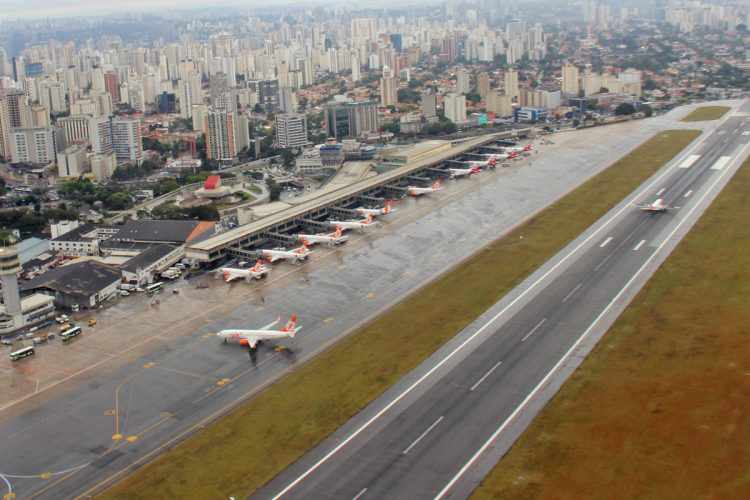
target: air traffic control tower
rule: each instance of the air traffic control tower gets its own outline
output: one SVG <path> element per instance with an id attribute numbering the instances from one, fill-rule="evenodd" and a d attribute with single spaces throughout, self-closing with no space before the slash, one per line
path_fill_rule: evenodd
<path id="1" fill-rule="evenodd" d="M 14 244 L 7 246 L 0 246 L 0 282 L 2 286 L 3 307 L 4 313 L 0 315 L 0 330 L 10 330 L 20 328 L 23 324 L 23 316 L 20 296 L 17 278 L 17 274 L 21 267 L 17 248 Z"/>

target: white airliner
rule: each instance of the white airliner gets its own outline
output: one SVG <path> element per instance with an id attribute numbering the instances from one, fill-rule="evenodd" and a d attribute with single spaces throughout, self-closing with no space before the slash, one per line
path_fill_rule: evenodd
<path id="1" fill-rule="evenodd" d="M 370 215 L 374 217 L 382 215 L 386 215 L 391 213 L 395 211 L 392 207 L 392 200 L 387 200 L 382 208 L 375 208 L 377 209 L 360 207 L 354 210 L 361 215 L 366 216 Z"/>
<path id="2" fill-rule="evenodd" d="M 504 150 L 505 152 L 518 153 L 528 152 L 532 151 L 533 147 L 531 143 L 525 146 L 521 147 L 505 147 Z"/>
<path id="3" fill-rule="evenodd" d="M 334 226 L 343 230 L 350 230 L 354 229 L 365 230 L 370 229 L 376 227 L 379 223 L 374 219 L 372 215 L 368 215 L 365 219 L 361 220 L 339 221 L 329 221 L 329 225 L 330 224 Z"/>
<path id="4" fill-rule="evenodd" d="M 486 168 L 495 168 L 497 164 L 497 158 L 493 157 L 489 157 L 487 160 L 483 160 L 478 161 L 474 160 L 464 162 L 471 167 L 477 167 L 481 169 Z"/>
<path id="5" fill-rule="evenodd" d="M 649 204 L 642 204 L 634 205 L 639 209 L 647 212 L 656 213 L 660 213 L 679 208 L 680 207 L 671 206 L 667 205 L 663 199 L 660 198 Z"/>
<path id="6" fill-rule="evenodd" d="M 501 153 L 487 154 L 488 160 L 501 161 L 514 159 L 518 157 L 518 152 L 507 152 L 505 153 Z"/>
<path id="7" fill-rule="evenodd" d="M 226 329 L 218 332 L 217 336 L 223 339 L 225 343 L 232 342 L 248 347 L 252 353 L 260 342 L 267 340 L 276 340 L 286 338 L 294 338 L 296 334 L 302 327 L 297 325 L 297 318 L 296 314 L 292 314 L 289 320 L 283 328 L 279 330 L 271 329 L 281 320 L 278 318 L 273 322 L 258 329 Z"/>
<path id="8" fill-rule="evenodd" d="M 451 175 L 451 178 L 456 178 L 473 175 L 473 174 L 477 174 L 481 172 L 481 167 L 477 166 L 473 166 L 467 169 L 462 169 L 452 168 L 448 169 Z"/>
<path id="9" fill-rule="evenodd" d="M 407 186 L 407 194 L 415 197 L 436 192 L 442 190 L 442 183 L 440 180 L 436 180 L 430 187 Z"/>
<path id="10" fill-rule="evenodd" d="M 255 279 L 259 280 L 269 273 L 270 269 L 263 265 L 262 261 L 258 260 L 253 267 L 248 269 L 236 268 L 221 268 L 220 270 L 226 283 L 236 279 L 242 278 L 248 281 Z"/>
<path id="11" fill-rule="evenodd" d="M 331 233 L 310 235 L 306 234 L 299 234 L 298 238 L 302 243 L 306 243 L 309 245 L 320 243 L 324 243 L 329 246 L 333 246 L 343 244 L 348 240 L 348 236 L 342 234 L 342 228 L 337 225 L 335 232 Z"/>
<path id="12" fill-rule="evenodd" d="M 262 256 L 272 263 L 281 260 L 287 260 L 296 263 L 306 260 L 309 256 L 311 252 L 305 243 L 303 242 L 302 246 L 291 250 L 275 249 L 269 250 L 265 249 L 261 251 Z"/>

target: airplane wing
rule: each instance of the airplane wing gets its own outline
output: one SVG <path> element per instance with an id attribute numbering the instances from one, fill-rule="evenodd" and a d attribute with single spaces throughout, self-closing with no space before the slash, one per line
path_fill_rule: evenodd
<path id="1" fill-rule="evenodd" d="M 268 330 L 275 326 L 277 324 L 278 324 L 281 318 L 279 316 L 277 319 L 267 325 L 264 326 L 259 329 L 262 330 Z M 249 341 L 251 340 L 249 339 L 248 339 Z"/>

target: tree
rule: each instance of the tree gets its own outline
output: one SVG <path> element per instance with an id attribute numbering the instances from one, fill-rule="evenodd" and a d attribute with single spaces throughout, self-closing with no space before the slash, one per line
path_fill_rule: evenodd
<path id="1" fill-rule="evenodd" d="M 466 94 L 466 100 L 470 101 L 474 103 L 477 103 L 481 101 L 481 96 L 477 93 L 472 93 L 474 92 Z"/>
<path id="2" fill-rule="evenodd" d="M 624 115 L 631 115 L 636 112 L 635 108 L 632 104 L 628 103 L 622 103 L 616 107 L 615 111 L 615 115 L 621 116 Z"/>
<path id="3" fill-rule="evenodd" d="M 127 193 L 123 192 L 115 192 L 107 197 L 105 201 L 105 205 L 108 209 L 117 211 L 124 210 L 128 208 L 132 205 L 132 199 Z"/>
<path id="4" fill-rule="evenodd" d="M 398 89 L 398 102 L 411 103 L 418 103 L 420 100 L 420 93 L 410 88 L 403 89 Z"/>
<path id="5" fill-rule="evenodd" d="M 400 132 L 400 123 L 397 121 L 393 121 L 395 122 L 390 122 L 383 125 L 383 131 L 392 133 L 397 136 Z"/>

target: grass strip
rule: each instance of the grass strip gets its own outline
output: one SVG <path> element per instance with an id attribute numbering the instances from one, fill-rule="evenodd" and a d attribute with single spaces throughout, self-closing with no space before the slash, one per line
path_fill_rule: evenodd
<path id="1" fill-rule="evenodd" d="M 494 498 L 555 499 L 607 498 L 671 499 L 750 498 L 750 328 L 750 224 L 750 164 L 748 160 L 568 381 L 472 495 L 474 500 Z"/>
<path id="2" fill-rule="evenodd" d="M 680 121 L 686 122 L 709 121 L 719 119 L 732 108 L 725 106 L 704 106 L 695 109 Z"/>
<path id="3" fill-rule="evenodd" d="M 462 264 L 460 271 L 448 273 L 414 293 L 328 350 L 296 369 L 213 425 L 197 433 L 104 493 L 101 498 L 135 499 L 172 498 L 215 498 L 246 495 L 264 484 L 338 428 L 472 321 L 633 190 L 699 135 L 699 131 L 676 130 L 660 132 L 629 154 L 502 238 L 489 245 Z"/>

